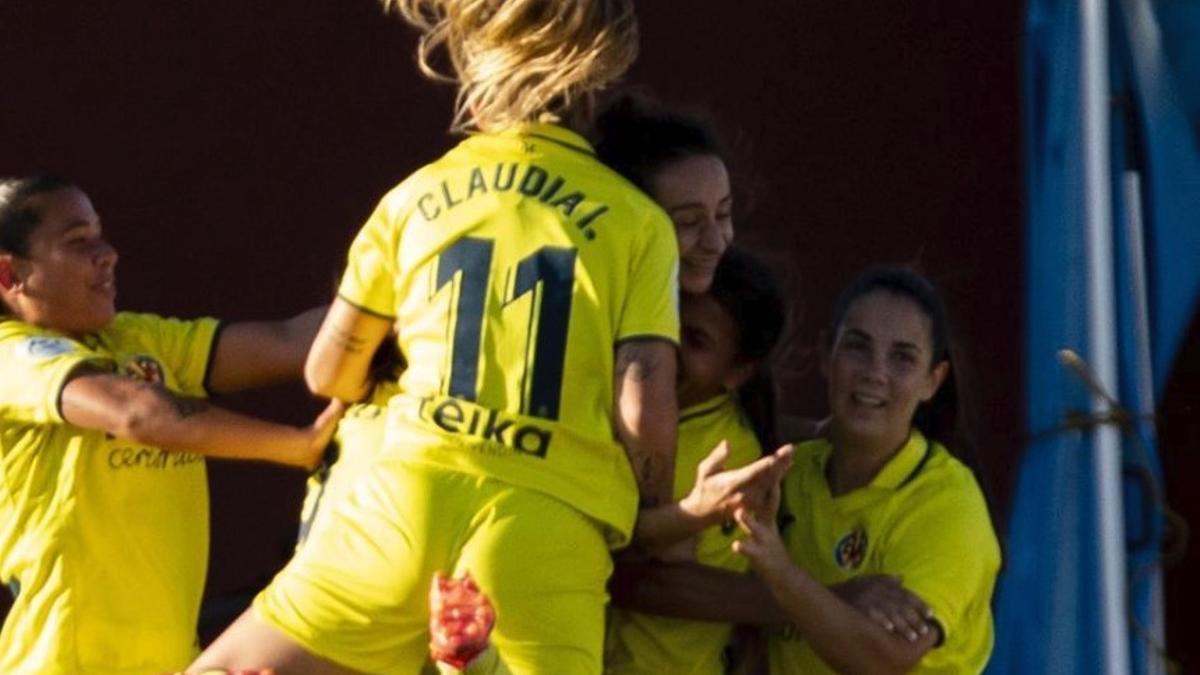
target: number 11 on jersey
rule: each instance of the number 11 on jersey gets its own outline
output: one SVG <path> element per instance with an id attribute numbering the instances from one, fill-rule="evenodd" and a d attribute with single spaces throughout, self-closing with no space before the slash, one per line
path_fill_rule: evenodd
<path id="1" fill-rule="evenodd" d="M 536 335 L 535 343 L 527 347 L 521 390 L 529 392 L 521 407 L 521 413 L 552 420 L 558 420 L 567 337 L 573 296 L 576 250 L 568 247 L 544 246 L 520 260 L 510 272 L 516 272 L 511 297 L 503 298 L 502 308 L 531 292 L 537 312 L 531 318 L 528 335 Z M 489 290 L 493 287 L 491 276 L 494 240 L 464 236 L 438 256 L 434 294 L 439 293 L 459 276 L 457 301 L 451 309 L 453 330 L 449 371 L 444 378 L 448 395 L 477 403 L 478 369 Z"/>

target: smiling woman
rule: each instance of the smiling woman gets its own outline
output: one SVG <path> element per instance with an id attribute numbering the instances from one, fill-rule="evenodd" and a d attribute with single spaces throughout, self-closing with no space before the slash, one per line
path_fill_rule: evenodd
<path id="1" fill-rule="evenodd" d="M 121 674 L 178 670 L 195 655 L 196 623 L 208 558 L 208 496 L 204 456 L 257 459 L 301 467 L 315 464 L 341 412 L 336 403 L 307 429 L 273 424 L 213 407 L 201 400 L 209 395 L 298 376 L 320 312 L 308 312 L 286 322 L 233 324 L 223 329 L 214 319 L 186 321 L 115 311 L 117 251 L 106 241 L 99 216 L 84 191 L 57 177 L 0 181 L 0 325 L 0 563 L 0 579 L 15 592 L 14 604 L 0 633 L 0 672 Z"/>
<path id="2" fill-rule="evenodd" d="M 781 532 L 744 510 L 735 515 L 750 537 L 733 545 L 747 556 L 791 622 L 770 635 L 771 673 L 884 672 L 979 672 L 986 663 L 994 642 L 990 600 L 1001 556 L 983 495 L 971 470 L 948 451 L 958 410 L 953 357 L 945 307 L 932 283 L 906 268 L 876 268 L 866 271 L 840 295 L 820 364 L 827 379 L 831 415 L 828 437 L 798 445 L 793 469 L 783 478 Z M 925 609 L 922 617 L 911 608 L 878 608 L 864 613 L 829 587 L 874 574 L 899 578 Z"/>
<path id="3" fill-rule="evenodd" d="M 733 199 L 725 155 L 717 135 L 701 119 L 659 109 L 655 103 L 626 94 L 610 103 L 597 121 L 597 154 L 600 159 L 653 198 L 670 217 L 675 227 L 680 254 L 679 286 L 688 293 L 703 294 L 711 287 L 718 263 L 733 238 Z"/>

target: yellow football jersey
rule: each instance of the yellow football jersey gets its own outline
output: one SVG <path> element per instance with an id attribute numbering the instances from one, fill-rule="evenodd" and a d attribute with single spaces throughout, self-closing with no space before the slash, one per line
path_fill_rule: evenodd
<path id="1" fill-rule="evenodd" d="M 386 411 L 388 402 L 397 389 L 395 381 L 379 383 L 374 387 L 368 400 L 350 407 L 339 422 L 332 443 L 337 450 L 336 459 L 309 475 L 306 484 L 306 494 L 302 505 L 297 547 L 302 545 L 312 527 L 323 504 L 331 503 L 352 484 L 355 474 L 363 468 L 369 466 L 369 459 L 384 446 Z"/>
<path id="2" fill-rule="evenodd" d="M 205 396 L 204 382 L 217 326 L 216 320 L 179 321 L 121 312 L 103 332 L 79 341 L 11 319 L 0 319 L 0 580 L 14 590 L 16 600 L 0 634 L 0 673 L 64 673 L 138 674 L 180 670 L 196 655 L 196 626 L 208 558 L 208 499 L 205 466 L 202 456 L 137 445 L 68 424 L 61 416 L 58 397 L 71 371 L 86 363 L 153 382 L 189 396 Z"/>
<path id="3" fill-rule="evenodd" d="M 901 577 L 903 585 L 931 607 L 944 635 L 944 643 L 927 652 L 913 673 L 979 673 L 986 665 L 994 642 L 990 601 L 1000 562 L 999 547 L 982 493 L 971 472 L 937 442 L 930 442 L 915 428 L 905 446 L 887 463 L 870 485 L 835 498 L 831 496 L 824 470 L 832 446 L 825 438 L 798 445 L 794 465 L 784 480 L 783 539 L 794 562 L 823 584 L 834 584 L 864 574 L 889 574 Z M 771 674 L 833 673 L 802 638 L 784 629 L 770 637 Z"/>
<path id="4" fill-rule="evenodd" d="M 676 673 L 682 675 L 721 675 L 724 671 L 722 654 L 732 635 L 733 625 L 725 623 L 691 621 L 613 609 L 609 614 L 605 658 L 605 672 L 614 675 Z M 725 468 L 735 468 L 749 464 L 762 456 L 762 448 L 734 396 L 724 394 L 718 397 L 682 411 L 680 417 L 674 488 L 674 499 L 682 499 L 694 487 L 697 465 L 723 440 L 728 441 L 730 453 Z M 738 534 L 737 527 L 717 527 L 704 529 L 696 542 L 696 558 L 698 563 L 742 573 L 749 568 L 748 559 L 734 552 L 730 546 Z"/>
<path id="5" fill-rule="evenodd" d="M 677 245 L 669 218 L 650 199 L 598 162 L 584 138 L 553 125 L 528 125 L 503 133 L 474 135 L 388 192 L 354 241 L 339 295 L 362 310 L 397 321 L 398 345 L 408 365 L 389 408 L 388 449 L 410 460 L 493 477 L 565 500 L 607 527 L 614 546 L 627 541 L 636 515 L 637 488 L 626 457 L 612 434 L 614 346 L 622 340 L 647 336 L 677 341 Z"/>

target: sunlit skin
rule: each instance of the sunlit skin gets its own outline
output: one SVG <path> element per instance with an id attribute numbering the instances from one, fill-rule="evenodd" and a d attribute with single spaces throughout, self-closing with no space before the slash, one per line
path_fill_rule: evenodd
<path id="1" fill-rule="evenodd" d="M 707 291 L 711 285 L 717 264 L 733 238 L 732 207 L 733 200 L 727 168 L 721 158 L 711 155 L 695 155 L 672 162 L 658 169 L 651 178 L 650 192 L 652 197 L 669 215 L 675 226 L 680 252 L 680 287 L 686 292 L 699 294 Z"/>
<path id="2" fill-rule="evenodd" d="M 76 337 L 103 329 L 114 318 L 116 293 L 115 270 L 118 256 L 115 250 L 104 238 L 99 217 L 86 194 L 75 188 L 65 188 L 30 197 L 28 204 L 41 218 L 29 237 L 27 258 L 4 253 L 0 265 L 7 268 L 4 299 L 13 312 L 27 323 L 59 331 Z"/>
<path id="3" fill-rule="evenodd" d="M 830 348 L 822 361 L 822 371 L 826 375 L 831 412 L 830 433 L 834 448 L 829 467 L 830 486 L 835 496 L 866 485 L 907 440 L 915 411 L 920 404 L 931 399 L 948 374 L 949 364 L 945 361 L 933 362 L 931 321 L 918 305 L 908 297 L 884 290 L 876 290 L 857 299 L 848 308 Z"/>
<path id="4" fill-rule="evenodd" d="M 681 327 L 679 384 L 677 389 L 680 408 L 686 408 L 703 402 L 723 392 L 735 390 L 751 373 L 752 365 L 739 358 L 739 332 L 734 319 L 726 309 L 712 296 L 683 293 L 681 297 L 680 312 Z"/>

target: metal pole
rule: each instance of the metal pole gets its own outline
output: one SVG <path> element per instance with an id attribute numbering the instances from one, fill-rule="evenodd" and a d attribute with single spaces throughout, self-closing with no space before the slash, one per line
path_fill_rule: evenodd
<path id="1" fill-rule="evenodd" d="M 1135 370 L 1138 398 L 1134 412 L 1140 414 L 1152 413 L 1155 409 L 1151 354 L 1149 308 L 1143 221 L 1141 179 L 1139 171 L 1128 170 L 1123 173 L 1123 201 L 1126 206 L 1125 215 L 1126 237 L 1130 266 L 1128 271 L 1130 276 L 1135 340 Z M 1164 660 L 1157 650 L 1159 646 L 1165 645 L 1165 629 L 1161 564 L 1156 560 L 1146 582 L 1150 587 L 1147 623 L 1146 629 L 1154 640 L 1154 645 L 1147 645 L 1144 672 L 1148 675 L 1164 675 L 1166 671 Z M 1154 424 L 1135 426 L 1135 433 L 1144 431 L 1150 444 L 1157 442 Z"/>
<path id="2" fill-rule="evenodd" d="M 1114 301 L 1110 137 L 1107 25 L 1107 4 L 1102 0 L 1082 0 L 1080 7 L 1080 61 L 1084 210 L 1088 266 L 1088 359 L 1105 391 L 1118 392 Z M 1098 535 L 1104 671 L 1112 675 L 1124 675 L 1130 672 L 1128 636 L 1126 626 L 1124 537 L 1119 432 L 1113 425 L 1101 425 L 1094 429 L 1094 473 Z M 1097 413 L 1107 411 L 1107 402 L 1093 395 L 1092 408 Z"/>

